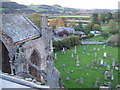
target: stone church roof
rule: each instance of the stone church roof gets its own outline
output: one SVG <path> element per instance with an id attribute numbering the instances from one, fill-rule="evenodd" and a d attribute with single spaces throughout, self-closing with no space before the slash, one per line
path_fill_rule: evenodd
<path id="1" fill-rule="evenodd" d="M 3 14 L 2 17 L 2 25 L 0 25 L 0 30 L 6 34 L 7 34 L 7 36 L 11 38 L 14 43 L 28 40 L 34 38 L 38 37 L 39 35 L 40 37 L 40 33 L 38 28 L 26 17 L 22 15 L 12 14 Z"/>

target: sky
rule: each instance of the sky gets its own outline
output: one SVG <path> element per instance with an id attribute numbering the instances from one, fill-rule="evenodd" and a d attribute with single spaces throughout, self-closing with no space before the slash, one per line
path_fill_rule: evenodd
<path id="1" fill-rule="evenodd" d="M 119 0 L 10 0 L 16 2 L 20 4 L 28 5 L 33 4 L 38 5 L 39 4 L 52 5 L 57 4 L 62 6 L 63 7 L 77 8 L 84 9 L 118 9 L 118 4 Z"/>

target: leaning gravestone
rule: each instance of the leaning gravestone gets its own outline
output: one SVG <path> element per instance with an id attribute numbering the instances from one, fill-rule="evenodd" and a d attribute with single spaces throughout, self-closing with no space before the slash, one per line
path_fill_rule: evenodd
<path id="1" fill-rule="evenodd" d="M 77 54 L 76 61 L 76 66 L 79 66 L 79 63 L 78 56 Z"/>

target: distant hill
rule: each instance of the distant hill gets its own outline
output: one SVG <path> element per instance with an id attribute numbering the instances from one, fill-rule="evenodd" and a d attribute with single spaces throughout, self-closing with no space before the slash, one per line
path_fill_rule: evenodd
<path id="1" fill-rule="evenodd" d="M 3 13 L 14 13 L 20 11 L 21 11 L 26 8 L 27 8 L 27 6 L 18 4 L 18 3 L 10 1 L 11 0 L 1 0 L 0 2 L 1 6 L 0 4 L 0 9 L 2 12 Z"/>
<path id="2" fill-rule="evenodd" d="M 77 12 L 83 12 L 81 13 L 87 12 L 85 13 L 89 12 L 87 13 L 92 12 L 96 12 L 100 13 L 98 12 L 109 11 L 114 11 L 116 10 L 102 9 L 94 9 L 87 11 L 89 10 L 83 9 L 78 9 L 66 7 L 63 7 L 59 5 L 52 5 L 54 6 L 46 5 L 30 5 L 28 6 L 19 4 L 15 2 L 13 2 L 9 0 L 0 0 L 0 5 L 1 3 L 0 10 L 2 13 L 8 13 L 6 14 L 11 13 L 32 13 L 36 12 L 42 14 L 42 13 L 47 14 L 59 14 L 64 15 L 62 14 L 67 15 L 75 14 Z"/>

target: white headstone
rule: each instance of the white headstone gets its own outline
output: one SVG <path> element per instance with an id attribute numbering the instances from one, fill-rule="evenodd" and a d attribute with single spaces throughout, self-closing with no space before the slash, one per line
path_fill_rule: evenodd
<path id="1" fill-rule="evenodd" d="M 105 50 L 103 57 L 106 58 L 107 56 L 107 52 Z"/>
<path id="2" fill-rule="evenodd" d="M 78 53 L 76 52 L 76 50 L 77 52 L 76 47 L 75 45 L 74 54 Z"/>
<path id="3" fill-rule="evenodd" d="M 57 59 L 57 53 L 55 53 L 55 59 Z"/>

